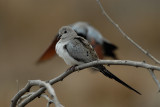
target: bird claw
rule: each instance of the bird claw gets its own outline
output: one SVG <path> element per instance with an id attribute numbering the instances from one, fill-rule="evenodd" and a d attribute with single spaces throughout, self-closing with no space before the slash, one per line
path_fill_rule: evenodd
<path id="1" fill-rule="evenodd" d="M 73 65 L 75 66 L 71 66 L 71 67 L 66 70 L 68 71 L 74 71 L 76 66 L 79 66 L 77 65 Z"/>

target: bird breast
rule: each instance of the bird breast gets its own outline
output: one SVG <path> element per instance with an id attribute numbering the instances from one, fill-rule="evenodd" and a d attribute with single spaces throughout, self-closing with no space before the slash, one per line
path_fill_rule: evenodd
<path id="1" fill-rule="evenodd" d="M 83 63 L 81 62 L 79 62 L 70 56 L 66 49 L 64 49 L 64 46 L 69 42 L 61 42 L 59 41 L 56 45 L 56 53 L 62 58 L 63 58 L 66 64 L 71 66 L 75 65 L 79 65 Z"/>

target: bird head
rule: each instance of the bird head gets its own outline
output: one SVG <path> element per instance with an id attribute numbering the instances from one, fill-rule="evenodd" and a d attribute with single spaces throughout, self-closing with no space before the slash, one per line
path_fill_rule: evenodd
<path id="1" fill-rule="evenodd" d="M 58 39 L 62 39 L 67 38 L 72 36 L 77 35 L 75 31 L 69 26 L 64 26 L 60 28 L 59 32 Z"/>

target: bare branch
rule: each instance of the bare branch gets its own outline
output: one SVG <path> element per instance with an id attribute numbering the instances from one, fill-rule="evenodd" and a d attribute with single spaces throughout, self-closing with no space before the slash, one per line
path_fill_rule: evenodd
<path id="1" fill-rule="evenodd" d="M 16 80 L 17 85 L 17 89 L 19 92 L 19 80 Z"/>
<path id="2" fill-rule="evenodd" d="M 98 64 L 109 65 L 124 65 L 138 67 L 149 69 L 157 70 L 160 71 L 160 67 L 158 66 L 151 65 L 146 63 L 142 61 L 142 62 L 133 61 L 127 60 L 97 60 L 99 61 L 95 61 L 81 65 L 76 67 L 76 68 L 81 70 L 82 69 L 89 67 L 91 67 Z"/>
<path id="3" fill-rule="evenodd" d="M 50 99 L 47 95 L 43 94 L 40 96 L 43 97 L 48 101 L 47 106 L 47 107 L 51 106 L 49 105 L 55 102 L 54 101 Z"/>
<path id="4" fill-rule="evenodd" d="M 152 77 L 159 89 L 158 88 L 158 92 L 160 92 L 160 84 L 158 80 L 157 80 L 153 70 L 149 69 L 149 71 Z"/>
<path id="5" fill-rule="evenodd" d="M 24 95 L 20 97 L 17 103 L 18 104 L 22 103 L 20 102 L 22 101 L 26 98 L 33 94 L 35 92 L 31 92 L 29 93 Z"/>
<path id="6" fill-rule="evenodd" d="M 43 94 L 39 97 L 42 97 L 46 99 L 48 101 L 47 106 L 47 107 L 51 106 L 49 105 L 55 102 L 54 101 L 50 99 L 47 95 Z M 22 102 L 21 101 L 33 94 L 34 94 L 34 92 L 30 92 L 30 93 L 24 95 L 18 100 L 18 104 Z"/>
<path id="7" fill-rule="evenodd" d="M 101 0 L 96 0 L 100 7 L 102 11 L 102 12 L 107 19 L 115 26 L 122 35 L 124 37 L 127 39 L 135 46 L 140 50 L 146 55 L 154 61 L 159 64 L 160 64 L 160 61 L 158 60 L 147 51 L 144 49 L 134 41 L 121 29 L 118 24 L 113 21 L 111 17 L 107 14 L 102 5 L 100 1 Z"/>
<path id="8" fill-rule="evenodd" d="M 127 60 L 97 60 L 99 61 L 94 61 L 89 63 L 83 64 L 76 67 L 75 68 L 74 70 L 72 69 L 66 71 L 57 77 L 49 81 L 50 84 L 52 85 L 60 81 L 61 81 L 66 77 L 72 73 L 76 71 L 78 71 L 86 68 L 93 67 L 95 65 L 101 64 L 106 65 L 104 64 L 109 65 L 124 65 L 136 67 L 140 67 L 142 68 L 155 70 L 160 71 L 160 67 L 148 64 L 143 62 L 139 62 Z M 46 89 L 46 87 L 41 87 L 40 89 L 28 97 L 18 105 L 21 107 L 22 107 L 26 105 L 37 97 L 39 97 Z M 25 87 L 18 92 L 12 99 L 11 107 L 15 107 L 19 98 L 25 94 L 25 93 L 29 91 L 33 84 L 29 85 L 29 82 Z"/>
<path id="9" fill-rule="evenodd" d="M 28 84 L 24 87 L 26 88 L 24 88 L 18 92 L 17 96 L 19 96 L 18 100 L 19 99 L 18 102 L 19 103 L 21 104 L 18 104 L 18 106 L 19 107 L 23 107 L 23 102 L 25 102 L 21 100 L 24 100 L 26 98 L 30 98 L 30 96 L 31 96 L 36 93 L 33 93 L 33 92 L 26 95 L 23 95 L 26 93 L 24 91 L 28 92 L 32 86 L 36 86 L 37 85 L 41 87 L 45 87 L 48 91 L 51 96 L 53 102 L 55 105 L 55 107 L 62 107 L 64 106 L 60 104 L 54 90 L 50 84 L 50 83 L 45 82 L 40 80 L 29 80 Z M 14 98 L 12 101 L 12 103 L 15 102 L 13 101 L 17 101 L 17 98 L 16 100 Z M 13 105 L 13 104 L 11 106 L 11 107 L 15 107 L 17 105 Z M 48 107 L 50 103 L 50 101 L 48 105 L 47 103 Z M 14 104 L 16 104 L 18 103 L 15 103 Z M 50 99 L 49 102 L 50 100 L 51 101 Z"/>

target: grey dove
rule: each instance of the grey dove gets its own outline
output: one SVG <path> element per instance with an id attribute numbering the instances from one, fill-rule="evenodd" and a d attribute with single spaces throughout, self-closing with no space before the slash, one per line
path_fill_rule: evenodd
<path id="1" fill-rule="evenodd" d="M 89 24 L 85 22 L 81 21 L 79 22 L 74 23 L 70 25 L 69 25 L 77 34 L 77 35 L 82 37 L 86 39 L 93 47 L 97 54 L 100 59 L 102 59 L 106 56 L 113 57 L 111 58 L 117 59 L 117 57 L 115 53 L 114 52 L 117 48 L 117 46 L 116 46 L 102 36 L 102 35 L 99 31 Z M 48 48 L 43 54 L 38 61 L 39 62 L 40 62 L 50 59 L 54 56 L 55 56 L 55 46 L 58 40 L 57 41 L 58 35 L 57 33 L 57 35 L 52 42 Z"/>
<path id="2" fill-rule="evenodd" d="M 90 62 L 97 60 L 99 60 L 99 59 L 95 51 L 92 47 L 88 42 L 87 40 L 77 35 L 77 34 L 72 28 L 68 26 L 65 26 L 61 28 L 60 27 L 59 34 L 58 38 L 60 38 L 56 45 L 56 53 L 64 60 L 67 65 L 74 66 L 79 65 Z M 128 88 L 141 95 L 141 93 L 140 93 L 136 90 L 121 80 L 113 74 L 106 69 L 103 65 L 99 64 L 99 65 L 94 66 L 94 68 L 98 69 L 101 73 L 105 75 L 105 76 L 115 80 L 116 81 Z"/>

